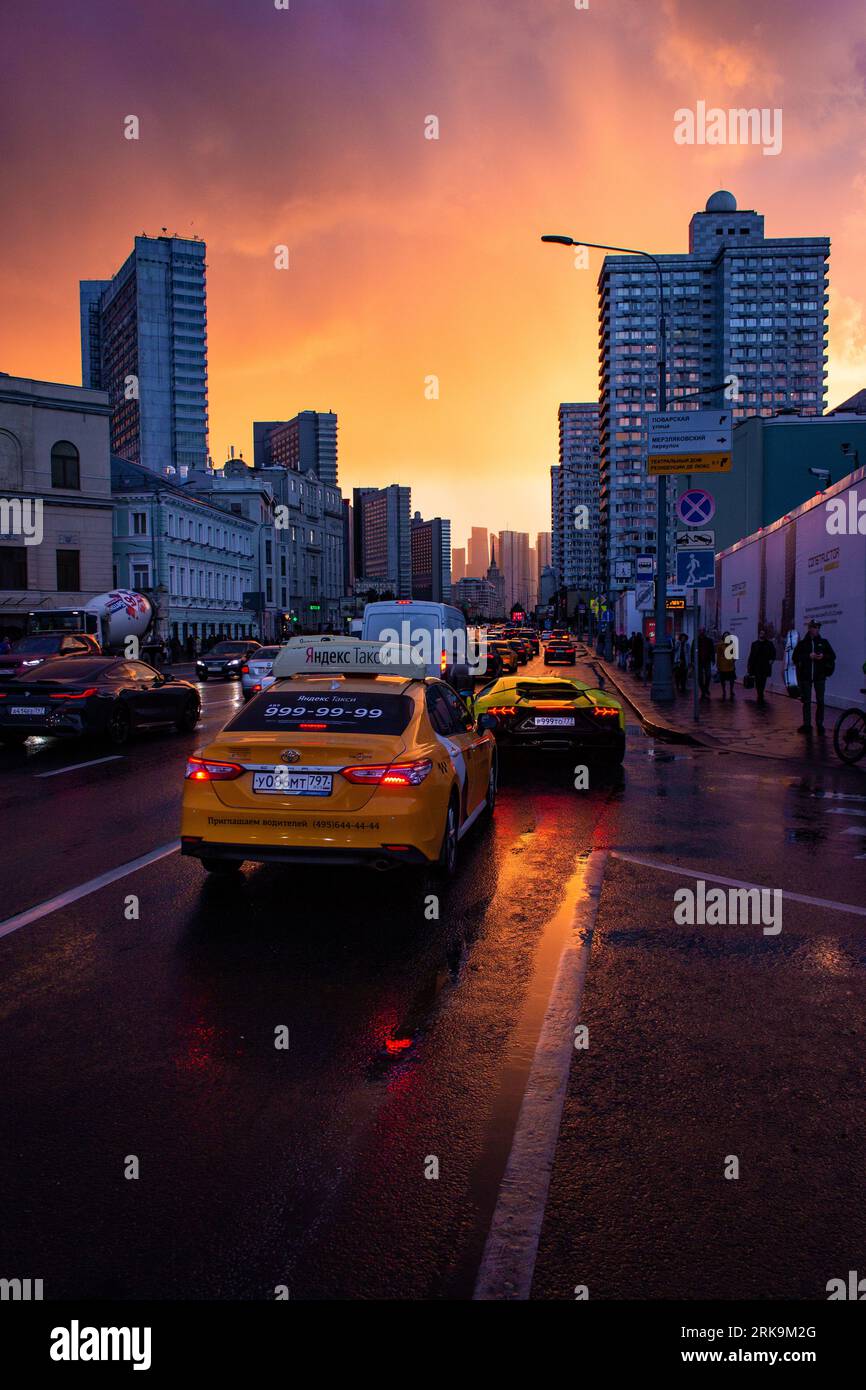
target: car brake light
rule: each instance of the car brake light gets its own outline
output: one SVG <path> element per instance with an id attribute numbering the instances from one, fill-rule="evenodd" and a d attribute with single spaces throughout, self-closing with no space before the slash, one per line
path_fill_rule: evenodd
<path id="1" fill-rule="evenodd" d="M 318 731 L 327 730 L 328 726 L 326 723 L 317 723 L 305 722 L 298 725 L 299 730 L 311 731 Z"/>
<path id="2" fill-rule="evenodd" d="M 516 706 L 495 706 L 490 708 L 488 712 L 494 715 L 512 715 L 516 713 Z"/>
<path id="3" fill-rule="evenodd" d="M 249 665 L 244 663 L 241 667 L 241 674 L 249 674 Z"/>
<path id="4" fill-rule="evenodd" d="M 445 649 L 442 649 L 440 657 L 440 670 L 443 674 L 447 668 L 447 653 Z"/>
<path id="5" fill-rule="evenodd" d="M 80 693 L 53 693 L 48 697 L 53 700 L 78 700 L 90 698 L 97 693 L 97 687 L 91 687 Z"/>
<path id="6" fill-rule="evenodd" d="M 233 780 L 243 775 L 245 769 L 239 764 L 228 762 L 220 762 L 192 757 L 188 759 L 185 775 L 185 779 L 200 781 L 221 780 Z"/>
<path id="7" fill-rule="evenodd" d="M 611 707 L 603 707 L 599 706 L 594 708 L 593 713 L 595 717 L 607 717 L 618 716 L 620 711 L 618 709 Z"/>
<path id="8" fill-rule="evenodd" d="M 426 759 L 402 764 L 374 765 L 343 768 L 340 773 L 348 782 L 359 785 L 407 786 L 420 784 L 432 770 L 432 760 Z"/>

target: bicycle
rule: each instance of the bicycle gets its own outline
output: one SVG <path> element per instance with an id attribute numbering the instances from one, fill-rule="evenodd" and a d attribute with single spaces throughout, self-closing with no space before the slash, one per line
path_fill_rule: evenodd
<path id="1" fill-rule="evenodd" d="M 836 721 L 833 737 L 835 751 L 840 760 L 849 765 L 856 765 L 866 754 L 866 713 L 855 706 L 842 712 Z M 866 688 L 861 688 L 861 693 L 866 694 Z"/>

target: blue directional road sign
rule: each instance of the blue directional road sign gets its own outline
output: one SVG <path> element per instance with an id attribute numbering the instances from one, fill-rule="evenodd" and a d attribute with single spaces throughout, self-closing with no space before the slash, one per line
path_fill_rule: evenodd
<path id="1" fill-rule="evenodd" d="M 713 588 L 715 584 L 714 553 L 712 549 L 678 550 L 676 554 L 676 584 L 688 588 Z"/>

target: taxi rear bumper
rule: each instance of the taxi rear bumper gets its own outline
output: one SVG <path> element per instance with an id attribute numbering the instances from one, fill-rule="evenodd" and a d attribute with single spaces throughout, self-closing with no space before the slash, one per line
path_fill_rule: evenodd
<path id="1" fill-rule="evenodd" d="M 181 854 L 203 859 L 231 861 L 249 861 L 267 864 L 302 864 L 365 867 L 380 869 L 396 867 L 401 864 L 429 865 L 432 861 L 415 846 L 389 846 L 341 848 L 310 846 L 299 846 L 223 843 L 184 836 L 181 840 Z"/>

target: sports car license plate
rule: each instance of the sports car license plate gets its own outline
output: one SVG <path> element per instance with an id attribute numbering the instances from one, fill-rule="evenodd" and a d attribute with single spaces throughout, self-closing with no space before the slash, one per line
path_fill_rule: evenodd
<path id="1" fill-rule="evenodd" d="M 14 716 L 33 717 L 44 716 L 47 712 L 46 707 L 26 706 L 14 706 L 9 709 L 9 713 Z"/>
<path id="2" fill-rule="evenodd" d="M 254 793 L 267 794 L 321 796 L 330 796 L 332 789 L 332 775 L 285 771 L 278 769 L 273 771 L 262 771 L 253 773 L 253 789 Z"/>
<path id="3" fill-rule="evenodd" d="M 535 727 L 553 727 L 574 726 L 575 721 L 573 716 L 536 716 L 534 720 Z"/>

